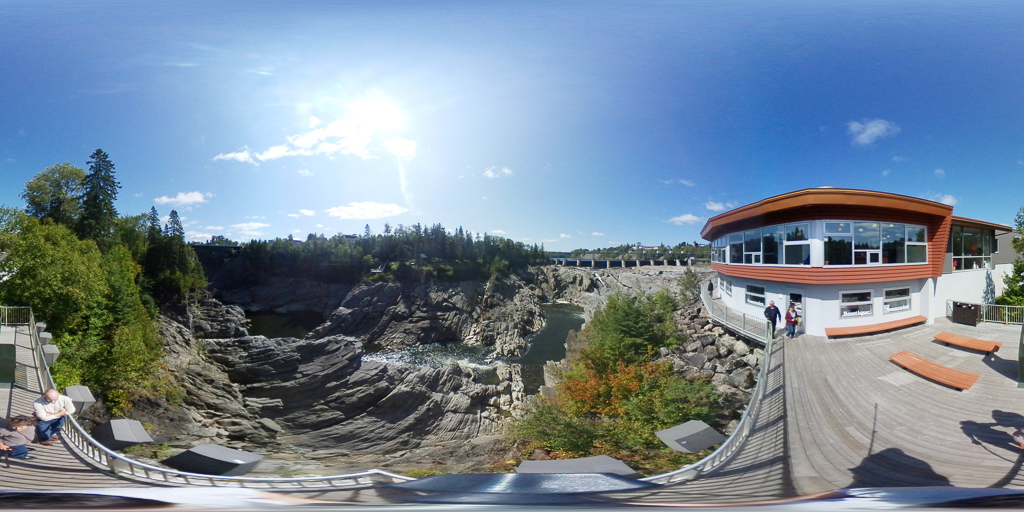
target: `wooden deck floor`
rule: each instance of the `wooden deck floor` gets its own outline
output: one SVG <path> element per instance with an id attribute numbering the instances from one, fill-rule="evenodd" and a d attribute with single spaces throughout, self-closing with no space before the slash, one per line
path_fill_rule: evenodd
<path id="1" fill-rule="evenodd" d="M 1024 459 L 1024 452 L 1013 444 L 1009 434 L 1017 427 L 1024 427 L 1024 389 L 1016 388 L 1018 344 L 1021 327 L 984 323 L 974 328 L 939 319 L 936 323 L 878 335 L 834 340 L 806 335 L 788 343 L 786 355 L 788 430 L 792 478 L 798 492 L 803 494 L 847 487 L 882 487 L 935 485 L 982 488 L 1024 488 L 1024 476 L 1018 475 Z M 939 364 L 980 375 L 978 382 L 969 390 L 961 391 L 933 382 L 908 371 L 888 360 L 889 356 L 905 349 Z M 946 346 L 933 340 L 934 335 L 942 331 L 1004 343 L 1002 350 L 991 358 L 978 351 Z"/>

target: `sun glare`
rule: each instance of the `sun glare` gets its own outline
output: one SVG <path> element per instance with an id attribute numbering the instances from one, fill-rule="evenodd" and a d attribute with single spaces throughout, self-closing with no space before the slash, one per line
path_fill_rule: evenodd
<path id="1" fill-rule="evenodd" d="M 378 98 L 369 98 L 353 102 L 348 105 L 351 118 L 360 125 L 376 131 L 396 130 L 402 127 L 404 121 L 404 117 L 400 109 L 386 100 Z"/>

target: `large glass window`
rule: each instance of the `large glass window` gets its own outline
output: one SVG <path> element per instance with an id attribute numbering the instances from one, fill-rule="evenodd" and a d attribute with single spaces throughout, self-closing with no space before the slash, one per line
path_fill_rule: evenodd
<path id="1" fill-rule="evenodd" d="M 743 233 L 730 233 L 729 243 L 730 263 L 736 264 L 743 263 L 744 252 Z"/>
<path id="2" fill-rule="evenodd" d="M 746 293 L 746 303 L 761 306 L 765 306 L 765 288 L 762 286 L 748 285 Z"/>
<path id="3" fill-rule="evenodd" d="M 882 255 L 882 264 L 906 263 L 906 228 L 904 224 L 890 223 L 883 223 L 881 227 Z"/>
<path id="4" fill-rule="evenodd" d="M 783 246 L 783 226 L 779 225 L 762 228 L 762 264 L 779 264 Z"/>
<path id="5" fill-rule="evenodd" d="M 989 268 L 991 264 L 991 256 L 994 243 L 994 230 L 962 226 L 952 226 L 951 239 L 953 258 L 953 267 L 954 271 Z"/>
<path id="6" fill-rule="evenodd" d="M 927 263 L 927 242 L 926 229 L 924 226 L 910 225 L 906 225 L 907 239 L 907 263 Z"/>
<path id="7" fill-rule="evenodd" d="M 872 315 L 872 291 L 852 291 L 850 292 L 842 292 L 840 295 L 840 318 L 848 318 Z"/>
<path id="8" fill-rule="evenodd" d="M 854 222 L 854 264 L 858 265 L 877 264 L 881 262 L 880 227 L 880 223 L 874 222 Z"/>
<path id="9" fill-rule="evenodd" d="M 824 229 L 824 255 L 825 265 L 849 265 L 853 263 L 853 243 L 852 222 L 825 222 Z"/>
<path id="10" fill-rule="evenodd" d="M 744 263 L 751 264 L 761 264 L 761 248 L 762 242 L 760 229 L 756 229 L 752 230 L 744 231 Z"/>
<path id="11" fill-rule="evenodd" d="M 799 224 L 790 224 L 785 226 L 785 240 L 784 244 L 785 256 L 785 264 L 790 265 L 810 265 L 809 223 L 801 223 Z"/>
<path id="12" fill-rule="evenodd" d="M 883 305 L 883 314 L 895 313 L 910 310 L 911 306 L 911 296 L 909 287 L 884 290 Z"/>

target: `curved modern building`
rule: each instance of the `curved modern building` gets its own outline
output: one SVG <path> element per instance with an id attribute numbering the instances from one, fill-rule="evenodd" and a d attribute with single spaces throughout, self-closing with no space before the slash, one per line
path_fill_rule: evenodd
<path id="1" fill-rule="evenodd" d="M 883 192 L 825 187 L 787 193 L 728 211 L 708 220 L 700 234 L 712 244 L 712 268 L 719 273 L 716 295 L 731 308 L 759 316 L 769 300 L 784 311 L 788 303 L 795 303 L 804 317 L 803 331 L 820 336 L 837 328 L 891 325 L 902 322 L 929 322 L 946 315 L 947 300 L 989 304 L 1002 290 L 1003 276 L 1011 270 L 1015 256 L 1009 242 L 1014 234 L 1008 226 L 953 216 L 953 207 L 928 200 Z"/>

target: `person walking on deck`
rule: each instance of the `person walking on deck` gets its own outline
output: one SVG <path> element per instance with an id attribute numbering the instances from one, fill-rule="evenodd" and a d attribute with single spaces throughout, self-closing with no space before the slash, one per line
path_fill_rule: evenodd
<path id="1" fill-rule="evenodd" d="M 781 313 L 779 309 L 775 306 L 774 301 L 769 301 L 768 305 L 763 312 L 765 317 L 771 325 L 772 338 L 774 338 L 776 330 L 777 323 L 781 318 Z"/>
<path id="2" fill-rule="evenodd" d="M 793 339 L 796 337 L 795 332 L 797 324 L 798 325 L 800 316 L 797 312 L 794 304 L 790 304 L 785 316 L 787 331 L 786 338 Z"/>
<path id="3" fill-rule="evenodd" d="M 76 410 L 72 401 L 69 397 L 62 395 L 55 389 L 50 388 L 42 396 L 33 403 L 36 420 L 36 432 L 40 444 L 48 446 L 59 440 L 56 434 L 60 431 L 65 421 L 66 416 L 73 414 Z"/>

